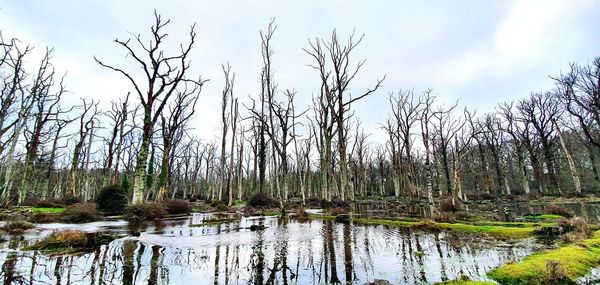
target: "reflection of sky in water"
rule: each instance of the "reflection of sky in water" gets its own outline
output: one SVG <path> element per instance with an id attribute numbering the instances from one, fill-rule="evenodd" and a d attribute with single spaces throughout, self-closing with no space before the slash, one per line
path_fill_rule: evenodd
<path id="1" fill-rule="evenodd" d="M 349 276 L 357 285 L 376 279 L 386 279 L 395 284 L 418 284 L 456 278 L 461 272 L 473 276 L 483 276 L 486 271 L 508 260 L 521 259 L 532 251 L 533 243 L 527 241 L 511 244 L 451 233 L 432 234 L 423 232 L 414 232 L 403 228 L 379 226 L 355 226 L 323 221 L 314 221 L 303 223 L 271 217 L 263 218 L 256 217 L 242 218 L 240 222 L 194 227 L 188 227 L 214 217 L 209 215 L 195 214 L 191 219 L 166 222 L 159 226 L 150 226 L 138 237 L 128 237 L 117 240 L 90 253 L 61 256 L 49 256 L 31 252 L 22 252 L 5 249 L 0 254 L 0 262 L 4 263 L 2 277 L 5 282 L 12 278 L 13 283 L 56 284 L 59 279 L 62 284 L 98 284 L 98 280 L 105 280 L 107 284 L 167 284 L 215 284 L 263 284 L 273 280 L 273 284 L 324 284 L 332 279 L 332 271 L 343 283 Z M 83 229 L 113 227 L 125 227 L 125 223 L 105 222 L 77 226 Z M 267 227 L 262 231 L 251 231 L 247 228 L 253 224 L 263 224 Z M 46 224 L 46 228 L 61 230 L 68 227 Z M 13 275 L 6 269 L 12 266 L 16 269 Z"/>

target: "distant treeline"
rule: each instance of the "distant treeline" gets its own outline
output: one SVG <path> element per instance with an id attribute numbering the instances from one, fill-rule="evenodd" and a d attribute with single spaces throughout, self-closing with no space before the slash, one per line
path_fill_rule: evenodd
<path id="1" fill-rule="evenodd" d="M 308 109 L 295 106 L 296 91 L 288 86 L 279 86 L 273 70 L 273 42 L 277 28 L 273 21 L 260 33 L 262 64 L 257 70 L 261 80 L 261 88 L 249 102 L 240 106 L 234 92 L 236 75 L 229 65 L 223 65 L 224 86 L 222 92 L 221 141 L 213 142 L 201 140 L 188 125 L 197 105 L 202 104 L 201 87 L 208 82 L 202 76 L 189 74 L 189 57 L 196 41 L 195 26 L 190 28 L 189 39 L 176 50 L 163 50 L 169 21 L 156 14 L 150 32 L 124 40 L 115 39 L 115 46 L 138 68 L 127 70 L 118 64 L 118 59 L 94 59 L 108 71 L 120 74 L 132 87 L 107 110 L 100 110 L 97 102 L 85 100 L 73 107 L 64 102 L 68 78 L 56 72 L 52 61 L 53 49 L 47 49 L 42 59 L 34 59 L 31 48 L 16 39 L 0 38 L 0 194 L 4 203 L 25 203 L 27 198 L 38 199 L 67 196 L 81 196 L 90 201 L 103 186 L 119 184 L 135 203 L 172 197 L 231 201 L 259 192 L 267 192 L 284 202 L 292 198 L 355 199 L 377 196 L 419 197 L 433 201 L 434 197 L 451 195 L 463 199 L 477 199 L 485 195 L 574 195 L 599 192 L 598 158 L 600 147 L 600 56 L 587 63 L 572 63 L 569 69 L 552 77 L 556 84 L 552 90 L 532 93 L 519 101 L 501 103 L 494 112 L 479 114 L 474 110 L 439 104 L 431 90 L 401 90 L 388 94 L 390 117 L 380 125 L 389 135 L 386 143 L 371 141 L 351 107 L 367 96 L 381 96 L 384 75 L 370 86 L 357 86 L 352 82 L 366 61 L 352 58 L 363 37 L 354 35 L 341 40 L 333 30 L 330 38 L 310 40 L 304 48 L 307 64 L 320 80 Z"/>

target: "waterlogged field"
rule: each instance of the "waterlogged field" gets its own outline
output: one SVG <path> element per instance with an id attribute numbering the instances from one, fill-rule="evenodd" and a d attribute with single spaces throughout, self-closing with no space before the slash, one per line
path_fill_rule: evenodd
<path id="1" fill-rule="evenodd" d="M 486 272 L 511 260 L 520 260 L 541 247 L 530 240 L 513 241 L 509 242 L 457 232 L 432 233 L 401 227 L 343 224 L 332 221 L 316 219 L 303 223 L 288 218 L 270 217 L 256 217 L 242 218 L 229 223 L 215 224 L 206 221 L 214 217 L 210 214 L 194 214 L 188 218 L 135 225 L 120 221 L 110 221 L 76 225 L 56 224 L 39 225 L 40 229 L 4 243 L 0 254 L 1 278 L 4 284 L 322 284 L 337 283 L 361 284 L 382 278 L 394 284 L 424 284 L 456 278 L 463 274 L 484 279 Z M 50 255 L 35 251 L 24 251 L 20 248 L 54 231 L 74 228 L 90 232 L 108 230 L 121 233 L 140 232 L 139 237 L 128 236 L 118 239 L 91 252 Z M 265 225 L 263 230 L 251 230 L 251 225 Z"/>

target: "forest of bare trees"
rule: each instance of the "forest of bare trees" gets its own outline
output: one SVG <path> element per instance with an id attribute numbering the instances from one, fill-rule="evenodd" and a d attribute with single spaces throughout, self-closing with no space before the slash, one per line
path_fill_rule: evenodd
<path id="1" fill-rule="evenodd" d="M 130 87 L 104 111 L 96 101 L 82 100 L 77 104 L 69 104 L 68 76 L 57 73 L 53 61 L 54 50 L 47 48 L 41 58 L 35 58 L 31 47 L 15 38 L 0 35 L 0 189 L 3 203 L 23 204 L 29 196 L 38 198 L 79 196 L 91 201 L 102 187 L 115 184 L 127 192 L 133 204 L 170 198 L 222 200 L 230 204 L 258 192 L 269 193 L 283 203 L 292 199 L 320 198 L 350 200 L 378 197 L 421 198 L 432 202 L 439 197 L 452 196 L 465 200 L 490 195 L 571 195 L 600 192 L 599 156 L 600 150 L 600 56 L 583 63 L 571 63 L 568 70 L 548 70 L 555 87 L 550 90 L 535 90 L 518 100 L 499 104 L 493 112 L 481 113 L 458 103 L 447 105 L 437 98 L 444 90 L 384 90 L 385 73 L 362 87 L 353 80 L 367 62 L 354 54 L 366 37 L 357 33 L 343 38 L 334 29 L 329 37 L 308 40 L 304 47 L 305 63 L 319 83 L 310 94 L 300 94 L 291 86 L 279 86 L 275 67 L 287 64 L 273 57 L 279 29 L 273 19 L 259 35 L 262 61 L 255 74 L 236 74 L 235 65 L 223 64 L 223 74 L 209 76 L 191 73 L 189 55 L 196 52 L 196 28 L 191 25 L 186 42 L 172 43 L 167 34 L 171 22 L 156 14 L 151 29 L 127 39 L 116 39 L 113 44 L 136 68 L 127 70 L 114 58 L 94 58 L 99 67 L 119 75 Z M 206 140 L 189 125 L 204 96 L 221 96 L 221 136 L 218 141 Z M 388 119 L 378 125 L 387 135 L 387 141 L 372 140 L 353 107 L 373 96 L 387 97 Z M 260 90 L 255 90 L 250 98 L 237 98 L 235 79 L 241 76 L 260 78 Z M 224 81 L 221 94 L 205 94 L 202 86 Z M 312 96 L 311 106 L 299 106 L 296 99 Z M 178 49 L 164 49 L 177 43 Z"/>

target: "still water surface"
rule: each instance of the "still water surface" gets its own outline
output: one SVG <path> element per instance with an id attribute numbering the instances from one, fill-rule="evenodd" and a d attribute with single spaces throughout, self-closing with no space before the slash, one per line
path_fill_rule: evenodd
<path id="1" fill-rule="evenodd" d="M 520 260 L 539 247 L 535 242 L 525 241 L 510 243 L 481 237 L 449 232 L 431 233 L 396 227 L 353 225 L 317 220 L 301 223 L 292 219 L 273 217 L 250 217 L 226 224 L 199 226 L 212 214 L 193 214 L 190 218 L 145 224 L 139 229 L 122 221 L 110 221 L 77 225 L 55 224 L 38 225 L 44 229 L 26 235 L 24 239 L 16 238 L 2 244 L 0 259 L 2 270 L 0 277 L 4 284 L 329 284 L 334 283 L 361 284 L 378 279 L 385 279 L 394 284 L 425 284 L 455 278 L 462 273 L 477 278 L 483 278 L 485 272 L 510 260 Z M 139 238 L 130 236 L 116 240 L 91 252 L 66 255 L 46 255 L 38 252 L 18 250 L 23 246 L 55 230 L 63 230 L 67 228 L 94 231 L 107 230 L 126 233 L 132 230 L 141 230 Z M 252 231 L 248 228 L 254 224 L 266 225 L 264 230 Z"/>

